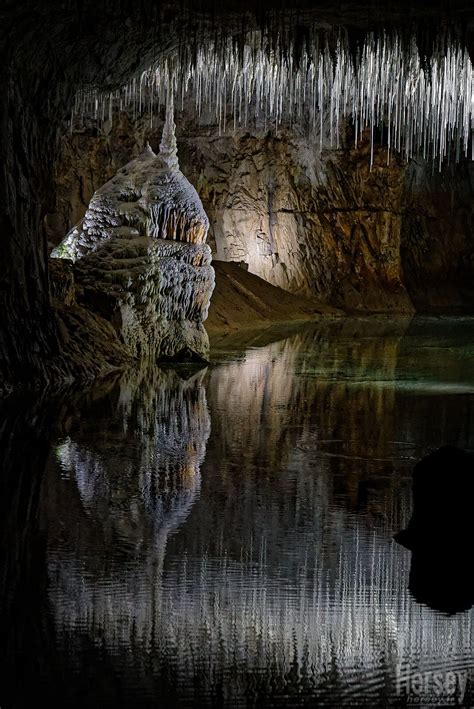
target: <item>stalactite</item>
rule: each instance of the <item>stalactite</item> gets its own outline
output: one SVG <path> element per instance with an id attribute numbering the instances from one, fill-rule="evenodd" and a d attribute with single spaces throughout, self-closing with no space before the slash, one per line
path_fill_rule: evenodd
<path id="1" fill-rule="evenodd" d="M 192 98 L 199 120 L 217 123 L 220 134 L 232 125 L 234 130 L 251 122 L 277 130 L 281 124 L 305 124 L 310 131 L 320 134 L 321 151 L 328 135 L 330 147 L 340 147 L 341 133 L 345 121 L 352 120 L 355 127 L 355 145 L 359 142 L 367 128 L 371 136 L 373 161 L 373 136 L 376 129 L 387 133 L 387 159 L 395 149 L 407 159 L 419 155 L 439 161 L 440 166 L 454 146 L 457 158 L 471 153 L 474 108 L 473 67 L 467 50 L 450 38 L 438 41 L 429 61 L 420 54 L 414 36 L 409 41 L 397 35 L 368 35 L 363 46 L 354 53 L 346 36 L 311 34 L 303 46 L 295 46 L 281 34 L 252 31 L 246 33 L 244 42 L 214 38 L 196 45 L 181 43 L 177 49 L 161 55 L 155 64 L 118 91 L 105 92 L 86 86 L 77 98 L 74 108 L 75 119 L 81 121 L 88 115 L 100 120 L 106 114 L 111 118 L 114 108 L 129 111 L 134 117 L 148 110 L 152 124 L 159 107 L 176 96 L 183 108 L 187 97 Z"/>

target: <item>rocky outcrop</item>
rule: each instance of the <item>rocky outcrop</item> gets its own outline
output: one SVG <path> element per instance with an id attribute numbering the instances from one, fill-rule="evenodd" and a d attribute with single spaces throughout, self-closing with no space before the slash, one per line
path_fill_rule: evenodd
<path id="1" fill-rule="evenodd" d="M 429 162 L 406 163 L 392 154 L 388 165 L 386 150 L 377 148 L 371 170 L 369 137 L 354 150 L 350 128 L 341 134 L 341 150 L 332 149 L 325 143 L 320 153 L 319 137 L 309 138 L 296 126 L 277 135 L 253 131 L 219 136 L 217 127 L 199 126 L 187 109 L 180 117 L 180 159 L 186 173 L 195 184 L 210 221 L 209 243 L 217 260 L 245 262 L 250 272 L 287 291 L 317 298 L 330 305 L 350 311 L 384 312 L 443 309 L 453 306 L 469 309 L 474 302 L 474 292 L 469 286 L 474 268 L 470 223 L 472 219 L 472 182 L 468 163 L 444 167 L 440 176 Z M 148 118 L 134 120 L 123 112 L 101 130 L 93 123 L 63 139 L 61 163 L 57 167 L 58 209 L 50 219 L 49 240 L 56 242 L 55 221 L 65 224 L 80 217 L 98 181 L 108 179 L 117 167 L 117 160 L 129 159 L 146 140 L 157 146 L 156 127 L 151 130 Z"/>
<path id="2" fill-rule="evenodd" d="M 209 223 L 197 193 L 179 169 L 172 111 L 170 103 L 158 156 L 149 146 L 94 194 L 84 217 L 52 252 L 52 259 L 68 259 L 74 263 L 74 276 L 80 303 L 113 325 L 130 355 L 160 358 L 207 358 L 209 343 L 203 322 L 206 318 L 214 282 L 210 248 L 205 243 Z"/>
<path id="3" fill-rule="evenodd" d="M 203 244 L 190 245 L 182 243 L 136 236 L 132 238 L 115 238 L 103 243 L 97 250 L 78 262 L 74 269 L 78 285 L 79 299 L 87 308 L 100 314 L 115 326 L 121 338 L 134 357 L 153 356 L 159 359 L 178 356 L 207 358 L 209 343 L 203 323 L 207 316 L 209 301 L 214 285 L 214 274 L 211 264 L 210 248 Z"/>
<path id="4" fill-rule="evenodd" d="M 133 358 L 129 349 L 124 345 L 112 323 L 93 310 L 86 307 L 77 300 L 78 294 L 74 276 L 73 265 L 70 261 L 61 259 L 51 259 L 50 272 L 53 314 L 58 333 L 59 345 L 62 355 L 62 378 L 70 382 L 76 378 L 84 382 L 103 376 L 131 365 Z"/>

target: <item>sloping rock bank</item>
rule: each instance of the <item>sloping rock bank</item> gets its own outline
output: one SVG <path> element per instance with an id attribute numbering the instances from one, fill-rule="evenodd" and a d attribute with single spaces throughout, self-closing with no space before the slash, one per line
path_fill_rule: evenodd
<path id="1" fill-rule="evenodd" d="M 216 279 L 216 285 L 212 298 L 206 328 L 210 336 L 244 330 L 269 327 L 270 325 L 313 321 L 322 315 L 338 315 L 342 312 L 321 303 L 313 298 L 291 294 L 265 281 L 234 262 L 224 262 L 213 260 Z"/>

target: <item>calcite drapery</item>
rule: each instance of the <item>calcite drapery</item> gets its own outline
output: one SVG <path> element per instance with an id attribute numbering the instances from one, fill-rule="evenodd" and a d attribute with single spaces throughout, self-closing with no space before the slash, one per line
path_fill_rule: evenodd
<path id="1" fill-rule="evenodd" d="M 116 175 L 93 195 L 83 220 L 73 228 L 51 254 L 53 258 L 67 258 L 75 263 L 75 276 L 82 289 L 82 301 L 117 326 L 124 341 L 134 356 L 153 355 L 168 357 L 197 355 L 206 358 L 209 342 L 202 323 L 206 318 L 211 294 L 214 287 L 214 274 L 211 264 L 211 251 L 205 243 L 209 222 L 196 191 L 179 169 L 172 102 L 168 106 L 159 154 L 155 155 L 148 143 L 141 155 L 124 166 Z"/>

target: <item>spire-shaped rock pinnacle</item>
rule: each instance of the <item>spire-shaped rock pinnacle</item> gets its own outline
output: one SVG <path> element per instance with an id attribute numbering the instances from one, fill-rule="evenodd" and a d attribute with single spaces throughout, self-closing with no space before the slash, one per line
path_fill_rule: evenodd
<path id="1" fill-rule="evenodd" d="M 168 94 L 168 97 L 166 109 L 166 117 L 161 140 L 159 155 L 166 167 L 170 170 L 179 170 L 179 164 L 177 152 L 177 145 L 175 133 L 173 94 L 171 89 Z"/>

